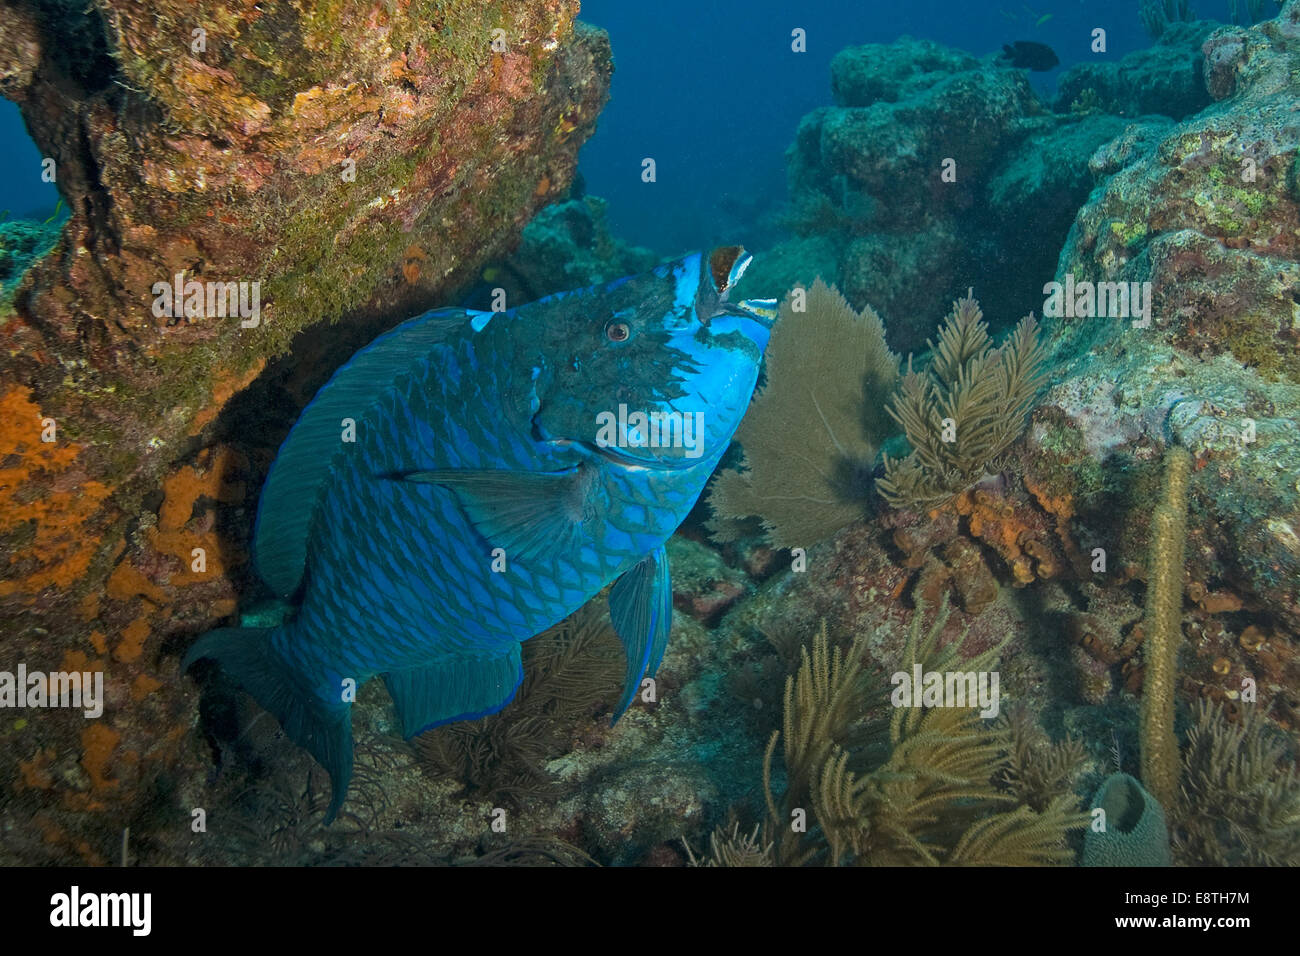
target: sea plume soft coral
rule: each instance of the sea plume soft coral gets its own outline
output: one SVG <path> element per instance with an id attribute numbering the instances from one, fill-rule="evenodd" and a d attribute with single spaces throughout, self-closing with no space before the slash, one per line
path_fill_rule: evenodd
<path id="1" fill-rule="evenodd" d="M 910 357 L 907 372 L 889 405 L 888 412 L 904 431 L 913 452 L 901 460 L 885 458 L 885 473 L 876 486 L 893 507 L 933 507 L 943 504 L 971 486 L 986 472 L 997 469 L 997 458 L 1019 437 L 1043 377 L 1045 353 L 1038 341 L 1036 323 L 1032 315 L 1024 317 L 1001 348 L 994 348 L 978 304 L 970 293 L 953 306 L 936 344 L 929 343 L 933 355 L 926 371 L 914 371 Z"/>
<path id="2" fill-rule="evenodd" d="M 714 830 L 710 838 L 710 852 L 697 858 L 688 842 L 683 838 L 683 844 L 686 850 L 690 867 L 771 867 L 775 865 L 772 855 L 773 845 L 760 836 L 761 827 L 756 826 L 750 835 L 741 834 L 739 823 L 735 822 L 728 831 L 720 827 Z"/>
<path id="3" fill-rule="evenodd" d="M 1072 863 L 1074 855 L 1066 841 L 1067 832 L 1084 827 L 1090 818 L 1078 811 L 1078 797 L 1055 783 L 1035 808 L 1029 788 L 1006 786 L 1017 764 L 1025 764 L 1007 723 L 988 723 L 973 709 L 954 707 L 895 707 L 888 721 L 889 752 L 881 763 L 859 742 L 872 739 L 865 724 L 868 635 L 859 634 L 846 653 L 829 647 L 824 624 L 796 674 L 787 679 L 783 729 L 771 737 L 764 759 L 764 783 L 770 821 L 777 839 L 774 853 L 781 864 L 878 865 L 1042 865 Z M 960 659 L 965 635 L 941 648 L 940 639 L 949 616 L 946 599 L 927 627 L 920 608 L 914 613 L 900 670 L 908 674 L 916 664 L 925 672 L 992 670 L 1003 645 L 994 646 L 967 660 Z M 772 788 L 772 765 L 777 743 L 783 739 L 787 782 L 780 809 Z M 791 814 L 807 808 L 808 832 L 794 833 Z"/>
<path id="4" fill-rule="evenodd" d="M 1184 863 L 1221 866 L 1260 865 L 1300 865 L 1300 776 L 1285 738 L 1271 728 L 1254 706 L 1241 707 L 1239 722 L 1230 723 L 1221 704 L 1198 700 L 1195 725 L 1189 730 L 1182 756 L 1182 781 L 1173 809 L 1175 858 Z"/>

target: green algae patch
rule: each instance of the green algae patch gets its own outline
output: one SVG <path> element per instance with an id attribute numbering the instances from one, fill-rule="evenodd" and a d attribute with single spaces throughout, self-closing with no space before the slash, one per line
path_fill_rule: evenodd
<path id="1" fill-rule="evenodd" d="M 1137 222 L 1129 224 L 1117 221 L 1110 223 L 1111 232 L 1123 245 L 1131 249 L 1141 244 L 1148 234 L 1148 228 L 1145 223 Z"/>
<path id="2" fill-rule="evenodd" d="M 1102 464 L 1090 455 L 1081 428 L 1050 405 L 1035 411 L 1034 433 L 1036 438 L 1030 470 L 1047 494 L 1054 498 L 1070 496 L 1076 500 L 1078 511 L 1090 511 L 1105 493 L 1115 491 L 1109 484 Z"/>
<path id="3" fill-rule="evenodd" d="M 1268 316 L 1240 312 L 1227 314 L 1221 317 L 1219 327 L 1225 348 L 1241 363 L 1258 371 L 1261 376 L 1270 381 L 1288 380 L 1300 385 L 1300 354 L 1293 348 L 1287 348 Z"/>

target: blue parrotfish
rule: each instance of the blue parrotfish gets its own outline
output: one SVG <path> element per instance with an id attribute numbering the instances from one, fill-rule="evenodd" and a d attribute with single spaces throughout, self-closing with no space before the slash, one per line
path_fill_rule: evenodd
<path id="1" fill-rule="evenodd" d="M 729 295 L 752 257 L 737 246 L 667 262 L 649 273 L 495 312 L 440 308 L 410 319 L 356 353 L 313 398 L 280 448 L 261 494 L 253 542 L 254 563 L 265 584 L 294 609 L 279 626 L 225 628 L 206 633 L 188 650 L 183 669 L 202 657 L 214 660 L 264 707 L 329 772 L 333 793 L 326 820 L 334 819 L 344 800 L 352 769 L 351 700 L 364 680 L 383 677 L 405 736 L 499 711 L 512 699 L 522 679 L 521 642 L 556 624 L 609 586 L 609 614 L 628 658 L 624 686 L 613 717 L 616 722 L 660 663 L 670 634 L 672 594 L 665 543 L 691 510 L 748 407 L 775 312 L 773 300 L 730 301 Z"/>

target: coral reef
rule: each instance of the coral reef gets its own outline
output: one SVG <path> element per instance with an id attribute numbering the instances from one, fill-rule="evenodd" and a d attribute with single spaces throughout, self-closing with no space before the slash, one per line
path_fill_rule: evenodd
<path id="1" fill-rule="evenodd" d="M 1050 271 L 1075 213 L 1096 183 L 1088 161 L 1096 149 L 1123 131 L 1123 121 L 1106 115 L 1055 114 L 1034 95 L 1023 72 L 927 41 L 905 37 L 893 43 L 849 48 L 834 56 L 831 72 L 835 103 L 806 114 L 787 153 L 789 188 L 788 237 L 758 254 L 741 287 L 742 294 L 781 297 L 795 284 L 809 285 L 818 276 L 837 286 L 856 309 L 871 304 L 885 320 L 891 346 L 900 351 L 919 350 L 929 330 L 917 317 L 938 314 L 967 287 L 963 277 L 979 274 L 982 296 L 992 315 L 1023 315 L 1038 306 L 1041 283 L 1031 278 Z M 1033 236 L 1025 235 L 1025 222 L 1033 222 Z"/>
<path id="2" fill-rule="evenodd" d="M 1065 71 L 1059 81 L 1055 109 L 1063 113 L 1085 97 L 1092 108 L 1123 117 L 1138 117 L 1159 114 L 1180 120 L 1208 106 L 1212 101 L 1204 83 L 1204 57 L 1200 48 L 1207 36 L 1220 25 L 1209 21 L 1180 21 L 1162 30 L 1155 46 L 1132 52 L 1117 62 L 1080 63 Z"/>
<path id="3" fill-rule="evenodd" d="M 1210 752 L 1191 737 L 1178 755 L 1175 716 L 1198 700 L 1221 706 L 1224 733 L 1253 704 L 1242 698 L 1247 680 L 1269 709 L 1257 713 L 1280 782 L 1289 773 L 1295 744 L 1285 748 L 1280 730 L 1300 728 L 1300 489 L 1293 426 L 1300 417 L 1294 370 L 1296 238 L 1300 234 L 1294 171 L 1300 133 L 1290 92 L 1300 51 L 1300 15 L 1292 2 L 1277 21 L 1205 34 L 1205 24 L 1173 25 L 1161 50 L 1124 68 L 1167 72 L 1145 92 L 1132 90 L 1132 110 L 1167 109 L 1169 116 L 1126 122 L 1101 111 L 1130 109 L 1092 92 L 1093 106 L 1071 118 L 1028 116 L 1008 140 L 1018 144 L 992 160 L 986 178 L 1001 202 L 1022 211 L 1014 222 L 1061 223 L 1059 268 L 1051 262 L 1035 273 L 1040 255 L 1055 257 L 1060 245 L 1049 236 L 1027 251 L 998 238 L 994 226 L 971 238 L 971 247 L 1006 256 L 1036 295 L 1047 278 L 1102 290 L 1100 283 L 1151 281 L 1150 320 L 1141 313 L 1140 285 L 1131 311 L 1057 314 L 1042 320 L 1044 367 L 1053 371 L 1025 439 L 1005 451 L 1006 467 L 927 514 L 892 510 L 864 517 L 807 551 L 806 567 L 776 573 L 720 623 L 723 633 L 759 633 L 770 641 L 781 667 L 799 670 L 798 635 L 824 617 L 828 634 L 870 634 L 861 651 L 864 669 L 889 668 L 899 659 L 904 604 L 950 597 L 971 644 L 984 649 L 1006 638 L 1004 686 L 1058 736 L 1064 733 L 1085 745 L 1096 766 L 1114 743 L 1116 772 L 1140 773 L 1141 709 L 1164 714 L 1161 771 L 1143 779 L 1182 774 L 1182 787 L 1161 798 L 1178 863 L 1215 862 L 1210 841 L 1220 841 L 1219 861 L 1263 858 L 1245 846 L 1260 846 L 1295 830 L 1285 802 L 1229 807 L 1234 823 L 1205 830 L 1202 847 L 1192 851 L 1181 818 L 1190 752 Z M 916 43 L 916 58 L 845 56 L 837 67 L 837 98 L 862 104 L 826 108 L 808 119 L 790 156 L 793 228 L 799 234 L 759 257 L 746 280 L 752 293 L 778 292 L 820 276 L 837 279 L 852 304 L 860 303 L 842 273 L 845 248 L 894 220 L 896 231 L 920 226 L 927 235 L 893 235 L 899 276 L 930 295 L 933 287 L 909 276 L 915 253 L 940 248 L 932 220 L 910 217 L 891 192 L 868 197 L 844 169 L 832 169 L 823 150 L 850 109 L 883 111 L 894 97 L 918 105 L 926 92 L 965 68 L 959 55 L 936 59 Z M 1177 672 L 1150 673 L 1172 644 L 1155 637 L 1141 598 L 1175 593 L 1163 587 L 1147 561 L 1165 491 L 1163 462 L 1185 451 L 1196 492 L 1186 513 L 1186 567 L 1163 582 L 1178 590 L 1165 604 L 1185 634 Z M 852 761 L 820 798 L 829 813 L 853 802 L 842 786 L 860 780 L 885 757 L 879 741 L 846 746 Z M 829 859 L 831 844 L 816 831 L 802 842 L 771 829 L 779 860 Z M 1212 774 L 1224 805 L 1245 772 L 1225 769 L 1226 749 Z M 770 671 L 755 662 L 745 690 L 770 703 Z M 1141 820 L 1156 799 L 1134 781 L 1128 804 Z M 1155 837 L 1134 862 L 1167 861 L 1170 841 Z M 1045 214 L 1032 207 L 1039 183 L 1061 186 Z M 1043 144 L 1061 143 L 1069 154 L 1058 169 Z M 772 768 L 773 802 L 785 809 L 777 763 Z M 842 862 L 852 858 L 851 830 L 837 837 Z M 873 163 L 875 145 L 859 144 L 857 159 Z M 1202 59 L 1202 93 L 1189 83 Z M 814 820 L 812 791 L 799 803 Z M 1041 767 L 1026 779 L 1057 779 Z M 852 647 L 838 641 L 842 669 Z M 858 723 L 880 725 L 869 708 Z"/>
<path id="4" fill-rule="evenodd" d="M 366 686 L 354 709 L 358 772 L 348 815 L 324 828 L 325 778 L 239 695 L 204 694 L 206 739 L 194 733 L 194 696 L 175 685 L 173 646 L 259 596 L 249 580 L 247 538 L 261 480 L 289 423 L 336 364 L 406 310 L 449 298 L 484 307 L 497 287 L 513 302 L 639 270 L 655 256 L 609 236 L 601 200 L 568 192 L 573 156 L 603 98 L 608 54 L 600 37 L 569 25 L 573 4 L 416 3 L 379 15 L 358 40 L 351 4 L 261 4 L 255 13 L 206 0 L 183 11 L 208 30 L 211 56 L 192 55 L 173 0 L 96 4 L 109 18 L 62 0 L 42 25 L 28 0 L 0 11 L 0 88 L 86 148 L 60 160 L 60 186 L 80 200 L 63 242 L 19 284 L 12 314 L 1 311 L 0 622 L 13 660 L 104 673 L 109 710 L 90 726 L 57 713 L 0 721 L 0 817 L 6 862 L 96 864 L 126 861 L 157 864 L 715 865 L 1070 862 L 1164 862 L 1153 778 L 1179 780 L 1163 811 L 1180 865 L 1297 863 L 1300 591 L 1296 320 L 1298 6 L 1250 30 L 1171 21 L 1155 50 L 1067 75 L 1052 114 L 1014 72 L 922 40 L 845 50 L 831 66 L 835 104 L 807 116 L 790 151 L 790 235 L 758 258 L 740 294 L 809 292 L 808 315 L 785 314 L 775 331 L 768 389 L 750 411 L 756 433 L 770 419 L 768 468 L 757 433 L 725 462 L 745 494 L 809 484 L 790 447 L 856 492 L 820 526 L 803 505 L 750 507 L 770 528 L 712 547 L 702 532 L 703 506 L 672 542 L 674 638 L 653 687 L 611 731 L 604 708 L 621 670 L 600 604 L 526 645 L 528 680 L 512 709 L 403 744 L 379 682 Z M 875 312 L 848 318 L 871 300 L 896 348 L 916 348 L 974 273 L 991 316 L 1039 311 L 1044 280 L 1153 282 L 1151 325 L 1134 328 L 1131 315 L 1043 319 L 1052 384 L 1026 431 L 925 509 L 871 508 L 861 494 L 889 425 L 882 379 L 897 375 Z M 240 331 L 182 320 L 155 330 L 143 292 L 159 269 L 218 279 L 253 243 L 268 284 L 264 328 Z M 996 723 L 959 711 L 890 709 L 885 676 L 900 668 L 993 667 L 1013 709 Z M 1183 447 L 1195 490 L 1186 516 L 1184 569 L 1147 567 L 1150 544 L 1166 540 L 1163 467 Z M 258 40 L 292 19 L 315 44 L 326 27 L 356 49 L 325 45 L 280 64 L 231 63 L 230 38 Z M 337 150 L 371 149 L 357 169 L 365 203 L 338 199 Z M 1160 714 L 1162 771 L 1138 770 L 1141 711 Z M 476 37 L 497 24 L 538 41 L 498 54 Z M 912 430 L 938 416 L 940 346 Z M 1085 831 L 1084 787 L 1108 810 L 1108 835 Z M 290 115 L 322 137 L 312 147 L 276 139 Z M 1168 622 L 1184 631 L 1178 672 L 1166 667 Z M 799 324 L 830 310 L 826 340 Z M 189 813 L 207 808 L 210 833 L 192 832 Z M 172 177 L 150 157 L 184 153 Z M 790 810 L 807 811 L 808 832 L 792 832 Z M 146 34 L 140 10 L 170 16 Z M 133 309 L 122 329 L 110 289 Z M 44 418 L 56 420 L 58 440 L 41 441 Z M 1142 614 L 1143 589 L 1164 611 Z M 809 620 L 827 623 L 808 648 Z M 314 295 L 322 313 L 298 317 Z"/>
<path id="5" fill-rule="evenodd" d="M 1159 479 L 1155 465 L 1166 442 L 1185 446 L 1193 458 L 1199 496 L 1188 521 L 1188 575 L 1211 589 L 1226 586 L 1290 633 L 1300 633 L 1300 491 L 1293 476 L 1300 471 L 1300 445 L 1293 423 L 1300 418 L 1300 365 L 1297 361 L 1296 291 L 1300 286 L 1300 206 L 1289 179 L 1300 142 L 1300 116 L 1294 111 L 1294 75 L 1300 64 L 1300 4 L 1291 2 L 1278 18 L 1247 29 L 1219 28 L 1205 40 L 1207 89 L 1219 102 L 1176 125 L 1160 125 L 1109 147 L 1099 159 L 1108 176 L 1080 211 L 1059 259 L 1056 279 L 1083 288 L 1123 288 L 1149 299 L 1143 315 L 1132 307 L 1044 321 L 1045 343 L 1055 380 L 1043 399 L 1063 428 L 1075 431 L 1087 458 L 1099 469 L 1109 515 L 1087 514 L 1106 553 L 1129 562 L 1144 548 Z M 1040 434 L 1030 435 L 1030 457 L 1038 453 Z"/>
<path id="6" fill-rule="evenodd" d="M 1001 348 L 994 349 L 977 302 L 970 293 L 955 304 L 939 334 L 937 344 L 929 344 L 933 355 L 925 371 L 914 370 L 910 359 L 897 393 L 891 397 L 887 412 L 901 427 L 913 451 L 901 461 L 885 456 L 883 477 L 877 482 L 878 491 L 894 507 L 932 507 L 945 503 L 975 483 L 986 472 L 999 470 L 998 458 L 1023 431 L 1025 419 L 1044 378 L 1043 356 L 1033 315 L 1024 318 Z"/>
<path id="7" fill-rule="evenodd" d="M 493 257 L 503 254 L 532 213 L 567 191 L 582 144 L 607 96 L 611 54 L 604 33 L 575 23 L 576 3 L 415 2 L 388 8 L 356 3 L 239 5 L 216 0 L 110 0 L 90 6 L 61 1 L 0 7 L 0 91 L 18 104 L 39 150 L 55 162 L 58 188 L 71 214 L 54 249 L 27 269 L 0 321 L 0 473 L 0 621 L 9 654 L 33 667 L 103 669 L 109 706 L 92 736 L 66 711 L 50 711 L 18 732 L 0 732 L 0 780 L 21 780 L 18 765 L 46 768 L 2 805 L 0 826 L 23 826 L 44 806 L 51 825 L 26 851 L 27 863 L 114 859 L 125 819 L 145 861 L 205 852 L 158 835 L 176 821 L 150 807 L 172 807 L 205 762 L 191 733 L 195 697 L 174 675 L 175 642 L 236 613 L 235 595 L 259 596 L 248 586 L 247 541 L 260 483 L 282 437 L 315 388 L 359 346 L 414 311 L 450 300 Z M 238 316 L 157 316 L 153 287 L 180 274 L 184 281 L 260 283 L 260 313 L 247 328 Z"/>
<path id="8" fill-rule="evenodd" d="M 785 299 L 766 353 L 766 384 L 758 391 L 735 437 L 745 450 L 740 470 L 723 470 L 715 479 L 708 498 L 715 515 L 710 526 L 718 540 L 733 540 L 742 533 L 744 518 L 759 518 L 769 541 L 778 548 L 810 546 L 864 515 L 870 496 L 872 467 L 880 445 L 891 429 L 881 412 L 881 397 L 891 392 L 898 378 L 898 358 L 886 346 L 882 322 L 873 311 L 855 312 L 835 290 L 818 280 L 808 290 L 798 289 Z"/>

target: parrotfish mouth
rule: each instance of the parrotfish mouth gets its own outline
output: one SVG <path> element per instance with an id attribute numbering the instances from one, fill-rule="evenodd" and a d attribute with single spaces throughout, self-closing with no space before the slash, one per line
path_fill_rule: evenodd
<path id="1" fill-rule="evenodd" d="M 583 441 L 578 443 L 585 449 L 608 460 L 626 470 L 648 470 L 667 471 L 678 466 L 678 460 L 669 458 L 645 458 L 635 457 L 620 450 L 618 446 L 611 445 L 607 446 L 596 443 Z M 692 464 L 696 459 L 682 459 Z"/>
<path id="2" fill-rule="evenodd" d="M 592 442 L 581 440 L 548 437 L 540 426 L 534 421 L 534 438 L 557 449 L 578 448 L 593 456 L 601 457 L 627 470 L 646 471 L 670 471 L 683 465 L 693 465 L 699 458 L 643 458 L 624 453 L 618 446 L 612 445 L 607 446 Z"/>
<path id="3" fill-rule="evenodd" d="M 716 248 L 709 256 L 708 265 L 702 272 L 697 300 L 697 312 L 703 325 L 716 331 L 715 321 L 731 319 L 730 326 L 751 340 L 761 351 L 765 350 L 770 334 L 779 312 L 776 299 L 747 299 L 732 303 L 727 299 L 753 260 L 753 256 L 738 246 Z M 706 307 L 699 311 L 701 303 Z"/>
<path id="4" fill-rule="evenodd" d="M 734 304 L 724 302 L 717 313 L 708 321 L 706 325 L 722 320 L 719 325 L 731 320 L 734 324 L 734 328 L 756 345 L 761 352 L 765 350 L 778 313 L 776 299 L 750 299 Z M 716 329 L 717 325 L 711 326 Z"/>
<path id="5" fill-rule="evenodd" d="M 725 305 L 720 314 L 726 314 L 735 315 L 752 320 L 769 332 L 773 328 L 779 312 L 778 304 L 776 299 L 747 299 L 733 305 L 729 303 Z"/>

